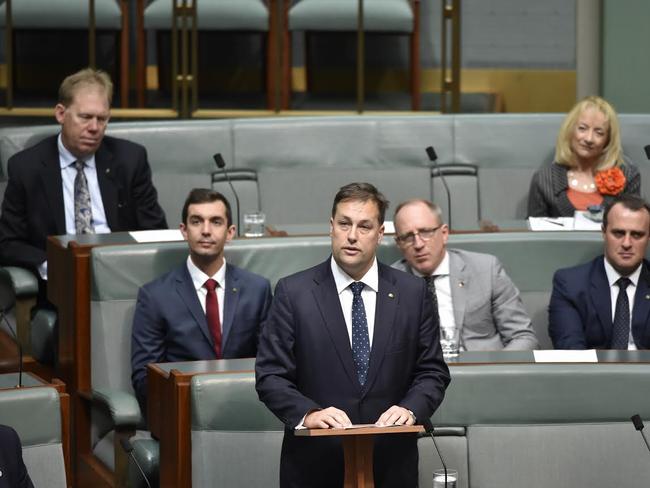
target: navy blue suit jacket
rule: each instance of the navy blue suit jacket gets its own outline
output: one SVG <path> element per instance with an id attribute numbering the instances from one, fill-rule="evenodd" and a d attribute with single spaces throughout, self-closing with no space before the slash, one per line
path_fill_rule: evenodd
<path id="1" fill-rule="evenodd" d="M 216 359 L 213 338 L 186 264 L 186 263 L 142 287 L 139 292 L 133 320 L 132 341 L 132 381 L 134 389 L 145 414 L 147 388 L 146 383 L 146 366 L 150 363 Z M 234 358 L 255 357 L 260 327 L 266 317 L 271 301 L 271 287 L 267 279 L 227 263 L 222 330 L 222 358 Z"/>
<path id="2" fill-rule="evenodd" d="M 61 170 L 56 136 L 51 136 L 31 147 L 12 156 L 8 163 L 8 183 L 5 191 L 0 220 L 0 264 L 25 267 L 35 271 L 40 264 L 46 260 L 46 237 L 66 233 Z M 145 148 L 133 142 L 106 136 L 95 154 L 98 182 L 108 225 L 113 232 L 168 228 L 164 213 L 157 201 L 157 193 L 152 183 L 151 172 Z"/>
<path id="3" fill-rule="evenodd" d="M 610 349 L 612 334 L 612 310 L 609 285 L 604 266 L 604 257 L 600 256 L 588 263 L 575 267 L 558 270 L 554 275 L 552 295 L 549 306 L 549 334 L 556 349 Z M 637 347 L 641 349 L 650 349 L 650 278 L 649 263 L 644 260 L 635 296 L 632 317 L 632 334 Z"/>
<path id="4" fill-rule="evenodd" d="M 4 425 L 0 425 L 0 488 L 34 488 L 23 461 L 21 444 L 17 433 L 11 428 Z"/>
<path id="5" fill-rule="evenodd" d="M 318 266 L 283 279 L 278 282 L 269 316 L 261 335 L 256 364 L 256 386 L 260 399 L 285 424 L 280 473 L 281 487 L 331 487 L 343 485 L 343 458 L 340 440 L 329 438 L 307 438 L 294 436 L 293 431 L 308 411 L 333 406 L 345 411 L 353 423 L 374 423 L 386 409 L 393 405 L 399 405 L 414 412 L 417 419 L 429 418 L 443 400 L 445 389 L 450 379 L 448 370 L 441 353 L 438 324 L 433 313 L 433 303 L 423 280 L 380 263 L 374 332 L 367 381 L 363 387 L 359 384 L 345 321 L 328 259 Z M 377 487 L 413 487 L 417 485 L 418 462 L 416 437 L 411 435 L 379 436 L 375 444 L 375 482 Z"/>

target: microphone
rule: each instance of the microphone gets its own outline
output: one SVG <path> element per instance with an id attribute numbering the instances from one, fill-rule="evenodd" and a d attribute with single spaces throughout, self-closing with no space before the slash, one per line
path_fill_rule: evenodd
<path id="1" fill-rule="evenodd" d="M 650 145 L 646 145 L 645 147 L 644 145 L 644 150 L 647 158 L 650 160 Z"/>
<path id="2" fill-rule="evenodd" d="M 225 161 L 224 160 L 220 153 L 213 154 L 213 158 L 218 168 L 222 170 L 233 193 L 236 201 L 237 207 L 237 235 L 241 236 L 240 217 L 240 201 L 237 193 L 232 183 L 229 175 L 226 169 Z"/>
<path id="3" fill-rule="evenodd" d="M 134 461 L 142 476 L 148 487 L 151 488 L 151 485 L 145 473 L 137 459 L 133 453 L 133 447 L 128 438 L 121 437 L 119 441 L 122 448 L 130 457 Z"/>
<path id="4" fill-rule="evenodd" d="M 452 226 L 451 196 L 451 195 L 446 179 L 440 166 L 437 162 L 438 157 L 432 145 L 426 148 L 426 152 L 430 160 L 438 171 L 440 177 L 447 196 L 448 212 L 448 226 L 451 230 Z"/>
<path id="5" fill-rule="evenodd" d="M 642 421 L 641 417 L 637 414 L 636 414 L 631 417 L 631 421 L 632 421 L 636 430 L 640 432 L 642 436 L 648 450 L 650 451 L 650 445 L 643 431 L 644 427 L 643 421 Z M 646 146 L 646 150 L 649 150 L 650 146 Z"/>
<path id="6" fill-rule="evenodd" d="M 434 447 L 441 462 L 443 467 L 445 478 L 445 487 L 447 487 L 447 474 L 448 472 L 446 464 L 440 450 L 437 445 L 434 434 L 434 428 L 429 418 L 424 418 L 421 423 L 424 428 L 426 433 L 430 435 L 434 445 Z M 429 148 L 433 151 L 432 147 Z M 426 151 L 428 152 L 429 147 Z"/>

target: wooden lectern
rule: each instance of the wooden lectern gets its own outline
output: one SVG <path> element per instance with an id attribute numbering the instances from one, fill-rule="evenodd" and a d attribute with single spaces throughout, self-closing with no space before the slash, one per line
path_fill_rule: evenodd
<path id="1" fill-rule="evenodd" d="M 374 488 L 373 461 L 374 435 L 386 435 L 424 432 L 424 428 L 420 424 L 412 426 L 366 427 L 343 429 L 312 429 L 296 430 L 293 435 L 310 437 L 325 436 L 342 436 L 345 465 L 344 488 Z"/>

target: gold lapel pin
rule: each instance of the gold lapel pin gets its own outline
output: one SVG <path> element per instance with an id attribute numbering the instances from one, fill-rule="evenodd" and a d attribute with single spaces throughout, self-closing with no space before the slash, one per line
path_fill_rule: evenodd
<path id="1" fill-rule="evenodd" d="M 389 292 L 388 295 L 388 297 L 392 299 L 393 298 L 395 298 L 395 295 L 391 292 Z"/>

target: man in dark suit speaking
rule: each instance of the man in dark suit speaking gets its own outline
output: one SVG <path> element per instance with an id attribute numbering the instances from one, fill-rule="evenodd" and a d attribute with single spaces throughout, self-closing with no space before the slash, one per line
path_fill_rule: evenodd
<path id="1" fill-rule="evenodd" d="M 112 82 L 104 72 L 85 69 L 65 78 L 59 89 L 59 102 L 55 108 L 55 116 L 62 129 L 59 135 L 49 137 L 35 145 L 12 156 L 8 163 L 8 182 L 3 201 L 0 222 L 0 264 L 27 267 L 43 279 L 47 279 L 46 238 L 50 235 L 94 233 L 134 230 L 159 229 L 167 227 L 164 213 L 157 201 L 157 193 L 151 181 L 151 172 L 144 147 L 128 141 L 103 136 L 110 117 L 110 103 L 112 96 Z"/>
<path id="2" fill-rule="evenodd" d="M 186 263 L 142 287 L 139 292 L 133 321 L 132 340 L 132 383 L 144 414 L 146 410 L 147 377 L 145 368 L 149 363 L 230 358 L 255 357 L 260 326 L 266 317 L 271 301 L 271 286 L 266 279 L 225 262 L 224 245 L 233 238 L 236 232 L 229 203 L 221 193 L 207 189 L 193 189 L 186 200 L 182 212 L 181 232 L 188 244 L 190 252 Z"/>
<path id="3" fill-rule="evenodd" d="M 315 267 L 280 280 L 268 318 L 261 335 L 256 364 L 256 386 L 260 399 L 285 425 L 280 472 L 280 487 L 339 487 L 343 485 L 343 454 L 340 440 L 333 438 L 307 438 L 293 436 L 296 428 L 335 428 L 362 423 L 375 423 L 382 426 L 412 424 L 431 415 L 441 403 L 450 377 L 441 353 L 438 325 L 424 281 L 378 262 L 375 254 L 384 232 L 383 220 L 388 203 L 375 187 L 366 183 L 352 183 L 341 188 L 334 199 L 330 227 L 332 257 Z M 376 487 L 416 487 L 418 475 L 418 455 L 415 435 L 407 434 L 376 438 L 374 454 L 374 478 Z"/>
<path id="4" fill-rule="evenodd" d="M 557 271 L 553 280 L 553 289 L 549 307 L 549 334 L 556 349 L 650 349 L 650 274 L 649 263 L 644 259 L 650 239 L 650 206 L 638 196 L 624 195 L 614 200 L 604 211 L 602 230 L 606 253 L 585 264 Z"/>

